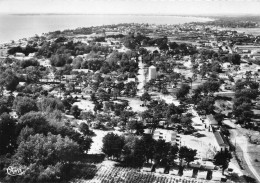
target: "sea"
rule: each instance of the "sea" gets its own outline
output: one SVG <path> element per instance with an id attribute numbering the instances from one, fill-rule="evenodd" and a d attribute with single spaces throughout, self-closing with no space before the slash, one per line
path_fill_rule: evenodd
<path id="1" fill-rule="evenodd" d="M 52 14 L 5 14 L 0 14 L 0 44 L 9 42 L 13 39 L 15 41 L 24 38 L 31 37 L 37 34 L 38 35 L 52 31 L 70 29 L 75 29 L 81 27 L 87 27 L 105 25 L 124 23 L 137 23 L 160 24 L 180 24 L 192 22 L 202 22 L 211 21 L 214 19 L 203 17 L 177 16 L 165 15 L 101 15 L 68 15 L 64 14 L 60 15 Z"/>

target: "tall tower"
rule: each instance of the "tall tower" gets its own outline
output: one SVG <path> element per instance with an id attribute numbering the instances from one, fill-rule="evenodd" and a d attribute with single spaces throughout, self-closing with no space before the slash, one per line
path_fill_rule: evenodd
<path id="1" fill-rule="evenodd" d="M 152 66 L 149 67 L 148 77 L 148 81 L 152 79 L 156 79 L 157 72 L 156 74 L 157 70 L 156 72 L 156 67 L 152 65 Z"/>

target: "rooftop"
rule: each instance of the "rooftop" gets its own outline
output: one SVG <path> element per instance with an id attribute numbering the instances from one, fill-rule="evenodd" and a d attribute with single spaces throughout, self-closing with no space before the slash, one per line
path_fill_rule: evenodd
<path id="1" fill-rule="evenodd" d="M 229 146 L 229 145 L 226 139 L 222 133 L 218 131 L 214 133 L 216 139 L 220 147 L 221 146 Z"/>

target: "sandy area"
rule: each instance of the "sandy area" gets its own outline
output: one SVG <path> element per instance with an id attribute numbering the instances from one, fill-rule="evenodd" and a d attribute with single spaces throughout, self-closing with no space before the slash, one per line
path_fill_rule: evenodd
<path id="1" fill-rule="evenodd" d="M 78 107 L 84 111 L 93 111 L 94 107 L 94 103 L 93 105 L 92 101 L 86 100 L 81 100 L 78 102 L 76 102 L 72 105 L 78 105 Z"/>
<path id="2" fill-rule="evenodd" d="M 127 100 L 129 101 L 129 105 L 132 109 L 132 111 L 137 112 L 142 112 L 148 109 L 146 108 L 148 107 L 145 107 L 139 106 L 143 104 L 143 100 L 142 102 L 139 98 L 131 98 L 123 97 L 119 97 L 117 98 Z"/>
<path id="3" fill-rule="evenodd" d="M 214 146 L 215 146 L 216 141 L 213 133 L 211 132 L 202 131 L 198 133 L 205 135 L 203 136 L 205 137 L 200 137 L 198 138 L 191 135 L 180 135 L 181 139 L 181 144 L 190 148 L 198 150 L 197 151 L 198 157 L 203 158 L 213 158 L 213 157 L 215 150 Z"/>

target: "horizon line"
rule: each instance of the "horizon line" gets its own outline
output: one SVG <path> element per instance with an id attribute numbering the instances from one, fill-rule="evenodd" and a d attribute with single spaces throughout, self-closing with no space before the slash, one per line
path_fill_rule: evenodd
<path id="1" fill-rule="evenodd" d="M 0 13 L 0 14 L 5 15 L 133 15 L 152 16 L 176 16 L 187 17 L 191 16 L 196 17 L 209 17 L 234 16 L 259 16 L 260 18 L 260 13 L 221 13 L 203 14 L 169 14 L 151 13 Z"/>

